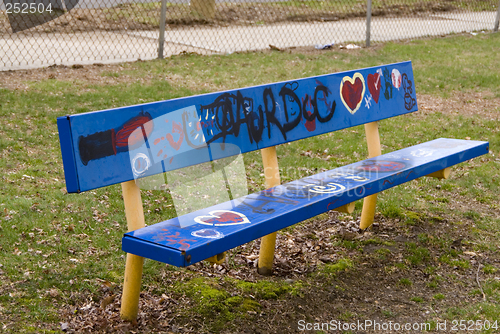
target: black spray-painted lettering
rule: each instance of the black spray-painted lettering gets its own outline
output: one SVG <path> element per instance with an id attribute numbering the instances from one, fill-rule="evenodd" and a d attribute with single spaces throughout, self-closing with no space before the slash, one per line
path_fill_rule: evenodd
<path id="1" fill-rule="evenodd" d="M 405 94 L 404 95 L 405 108 L 410 111 L 416 104 L 416 99 L 412 97 L 413 91 L 412 85 L 412 81 L 408 79 L 408 77 L 406 73 L 405 72 L 402 76 L 402 82 Z"/>
<path id="2" fill-rule="evenodd" d="M 383 74 L 385 87 L 384 96 L 386 99 L 387 100 L 391 99 L 393 95 L 393 87 L 392 82 L 391 75 L 388 69 L 384 67 Z"/>
<path id="3" fill-rule="evenodd" d="M 336 101 L 327 102 L 330 91 L 325 85 L 317 84 L 312 99 L 306 94 L 302 101 L 296 93 L 299 83 L 284 84 L 278 93 L 281 98 L 282 108 L 278 103 L 271 88 L 264 89 L 262 98 L 263 104 L 255 108 L 253 99 L 242 95 L 240 91 L 233 93 L 224 93 L 217 97 L 213 103 L 201 106 L 201 118 L 213 120 L 210 124 L 210 129 L 206 132 L 208 137 L 207 144 L 222 138 L 224 143 L 227 136 L 231 135 L 237 137 L 240 133 L 240 127 L 246 124 L 250 143 L 261 142 L 265 127 L 267 127 L 267 137 L 271 138 L 273 125 L 277 128 L 285 140 L 287 140 L 287 133 L 295 128 L 301 123 L 302 117 L 309 121 L 317 120 L 322 123 L 329 122 L 333 117 L 336 106 Z M 308 103 L 312 105 L 314 112 L 307 111 L 306 107 Z M 280 116 L 277 115 L 277 105 L 279 109 Z"/>

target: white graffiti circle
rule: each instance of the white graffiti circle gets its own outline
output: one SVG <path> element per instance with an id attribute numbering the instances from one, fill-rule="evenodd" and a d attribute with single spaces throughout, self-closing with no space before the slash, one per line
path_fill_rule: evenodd
<path id="1" fill-rule="evenodd" d="M 411 151 L 411 155 L 415 157 L 427 157 L 432 155 L 434 151 L 435 150 L 416 149 L 418 150 Z"/>
<path id="2" fill-rule="evenodd" d="M 139 153 L 135 155 L 135 156 L 132 160 L 132 170 L 135 176 L 138 176 L 142 174 L 151 166 L 151 162 L 148 156 L 143 153 Z"/>
<path id="3" fill-rule="evenodd" d="M 338 178 L 344 179 L 351 180 L 359 182 L 368 181 L 369 179 L 365 177 L 357 175 L 352 173 L 346 172 L 333 172 L 329 174 L 328 173 L 328 177 L 333 178 L 340 179 Z"/>
<path id="4" fill-rule="evenodd" d="M 346 189 L 346 187 L 342 185 L 337 183 L 330 182 L 325 185 L 327 186 L 316 186 L 312 187 L 309 191 L 314 193 L 325 194 L 331 194 L 341 192 Z"/>
<path id="5" fill-rule="evenodd" d="M 392 83 L 395 88 L 398 89 L 401 87 L 402 82 L 402 78 L 400 73 L 398 69 L 393 69 L 392 72 L 391 76 L 392 80 Z"/>
<path id="6" fill-rule="evenodd" d="M 191 235 L 195 237 L 198 237 L 210 239 L 218 239 L 223 237 L 224 236 L 223 233 L 213 229 L 203 229 L 199 230 L 191 232 Z"/>
<path id="7" fill-rule="evenodd" d="M 244 214 L 237 212 L 226 210 L 215 210 L 210 212 L 209 211 L 209 215 L 203 216 L 199 216 L 193 219 L 198 223 L 204 225 L 215 226 L 228 226 L 251 223 L 248 219 Z"/>
<path id="8" fill-rule="evenodd" d="M 388 159 L 398 160 L 402 159 L 402 158 L 400 154 L 388 153 L 389 154 L 384 154 L 384 157 Z"/>

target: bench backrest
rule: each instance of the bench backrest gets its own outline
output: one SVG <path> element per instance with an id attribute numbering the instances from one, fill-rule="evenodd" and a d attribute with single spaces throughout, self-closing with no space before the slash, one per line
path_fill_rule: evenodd
<path id="1" fill-rule="evenodd" d="M 214 160 L 252 151 L 417 111 L 413 74 L 411 61 L 393 64 L 221 92 L 213 93 L 62 117 L 57 119 L 68 192 L 81 192 Z"/>

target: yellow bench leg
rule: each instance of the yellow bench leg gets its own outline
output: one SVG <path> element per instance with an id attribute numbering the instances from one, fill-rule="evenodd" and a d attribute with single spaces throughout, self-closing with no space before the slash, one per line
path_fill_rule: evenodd
<path id="1" fill-rule="evenodd" d="M 367 141 L 369 157 L 370 158 L 381 155 L 381 149 L 379 133 L 378 126 L 378 122 L 374 122 L 365 124 L 365 130 Z M 377 199 L 377 194 L 373 194 L 375 195 L 368 196 L 364 199 L 361 217 L 360 229 L 365 229 L 370 226 L 373 222 L 374 218 Z"/>
<path id="2" fill-rule="evenodd" d="M 345 205 L 339 207 L 333 210 L 335 211 L 343 213 L 347 213 L 349 214 L 353 212 L 355 208 L 355 202 L 352 202 Z"/>
<path id="3" fill-rule="evenodd" d="M 207 261 L 214 264 L 218 264 L 219 265 L 223 263 L 225 259 L 225 256 L 226 252 L 225 252 L 218 254 L 208 258 L 205 260 Z"/>
<path id="4" fill-rule="evenodd" d="M 126 263 L 125 274 L 120 312 L 121 318 L 128 321 L 135 321 L 138 314 L 140 293 L 143 268 L 143 262 L 144 258 L 142 257 L 131 254 L 127 254 Z"/>
<path id="5" fill-rule="evenodd" d="M 280 178 L 279 169 L 275 147 L 270 147 L 261 150 L 261 153 L 263 162 L 266 188 L 271 188 L 280 185 Z M 261 240 L 261 244 L 258 263 L 258 273 L 262 275 L 271 275 L 276 241 L 276 232 L 265 236 Z"/>
<path id="6" fill-rule="evenodd" d="M 272 269 L 275 249 L 276 243 L 277 232 L 275 232 L 265 236 L 261 238 L 261 243 L 259 256 L 258 267 L 258 273 L 265 276 L 268 276 L 272 274 Z"/>
<path id="7" fill-rule="evenodd" d="M 120 314 L 122 319 L 129 321 L 135 321 L 138 313 L 139 300 L 143 267 L 143 257 L 138 256 L 131 254 L 127 254 L 123 291 Z M 135 179 L 127 182 L 122 183 L 122 192 L 124 200 L 126 219 L 127 219 L 128 231 L 132 231 L 141 228 L 145 226 L 141 195 L 139 187 L 135 184 Z"/>
<path id="8" fill-rule="evenodd" d="M 449 167 L 446 168 L 427 175 L 425 176 L 429 177 L 432 177 L 440 179 L 448 179 L 451 172 L 451 168 Z"/>
<path id="9" fill-rule="evenodd" d="M 365 229 L 371 225 L 373 223 L 374 219 L 375 212 L 377 199 L 377 194 L 373 194 L 375 195 L 368 196 L 364 198 L 360 224 L 360 229 Z"/>

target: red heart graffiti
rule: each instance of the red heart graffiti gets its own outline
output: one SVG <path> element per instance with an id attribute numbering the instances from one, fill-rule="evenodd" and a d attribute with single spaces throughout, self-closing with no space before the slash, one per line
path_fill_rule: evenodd
<path id="1" fill-rule="evenodd" d="M 222 226 L 237 225 L 241 224 L 250 223 L 248 219 L 244 214 L 232 211 L 226 210 L 217 210 L 209 212 L 209 215 L 203 216 L 199 216 L 194 219 L 197 222 L 201 224 L 213 226 Z"/>
<path id="2" fill-rule="evenodd" d="M 356 77 L 353 84 L 349 81 L 345 81 L 342 87 L 342 96 L 343 100 L 352 111 L 356 109 L 361 102 L 362 97 L 363 93 L 363 83 L 359 77 Z"/>
<path id="3" fill-rule="evenodd" d="M 374 74 L 368 74 L 367 82 L 368 88 L 372 96 L 373 100 L 377 103 L 378 103 L 380 93 L 381 83 L 380 76 L 379 72 Z"/>

